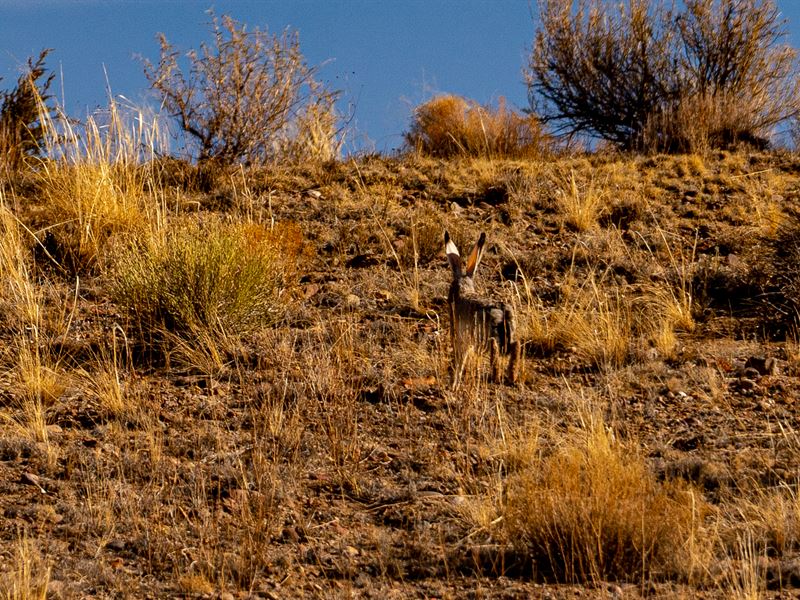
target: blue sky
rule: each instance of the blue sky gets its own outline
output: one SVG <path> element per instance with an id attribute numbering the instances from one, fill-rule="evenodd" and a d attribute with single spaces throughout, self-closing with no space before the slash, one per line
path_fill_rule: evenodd
<path id="1" fill-rule="evenodd" d="M 277 32 L 289 26 L 299 30 L 302 50 L 310 64 L 323 64 L 322 78 L 344 93 L 345 107 L 353 106 L 356 137 L 352 142 L 359 148 L 391 149 L 399 145 L 413 106 L 439 92 L 461 94 L 486 104 L 504 95 L 511 105 L 527 106 L 522 70 L 534 33 L 535 0 L 19 0 L 0 0 L 0 88 L 15 80 L 27 57 L 48 46 L 54 49 L 47 64 L 60 75 L 67 110 L 79 118 L 106 101 L 106 73 L 112 91 L 138 103 L 152 101 L 137 54 L 156 60 L 159 50 L 155 35 L 162 31 L 179 49 L 190 49 L 209 39 L 207 9 L 213 7 L 217 14 L 229 14 L 242 22 Z M 800 47 L 800 0 L 778 0 L 778 6 L 787 20 L 791 43 Z"/>

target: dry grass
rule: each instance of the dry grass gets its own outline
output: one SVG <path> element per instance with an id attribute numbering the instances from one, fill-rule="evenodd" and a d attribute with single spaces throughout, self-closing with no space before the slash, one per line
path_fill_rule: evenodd
<path id="1" fill-rule="evenodd" d="M 557 203 L 564 217 L 564 222 L 567 227 L 578 232 L 586 232 L 596 227 L 600 217 L 607 209 L 606 193 L 603 191 L 603 187 L 596 184 L 593 179 L 584 184 L 579 184 L 575 173 L 573 169 L 558 191 Z"/>
<path id="2" fill-rule="evenodd" d="M 505 515 L 507 535 L 535 560 L 544 575 L 568 581 L 602 581 L 610 578 L 627 581 L 644 581 L 652 577 L 666 576 L 690 578 L 696 566 L 691 551 L 698 542 L 707 509 L 701 496 L 690 488 L 663 484 L 654 479 L 635 444 L 619 440 L 603 421 L 596 418 L 568 437 L 548 455 L 541 456 L 510 478 Z"/>
<path id="3" fill-rule="evenodd" d="M 70 270 L 81 272 L 90 271 L 99 267 L 113 240 L 160 225 L 165 211 L 163 191 L 158 185 L 153 159 L 168 148 L 157 117 L 133 108 L 122 107 L 112 99 L 106 112 L 91 115 L 80 128 L 61 109 L 51 116 L 40 99 L 40 118 L 44 129 L 45 156 L 36 169 L 36 176 L 45 200 L 47 228 L 58 242 L 57 260 Z"/>
<path id="4" fill-rule="evenodd" d="M 556 342 L 568 350 L 581 361 L 598 367 L 611 368 L 620 366 L 626 362 L 631 353 L 633 332 L 633 320 L 630 303 L 618 290 L 608 290 L 603 285 L 603 275 L 592 272 L 582 282 L 574 281 L 565 288 L 563 302 L 555 314 L 551 317 L 552 329 Z"/>
<path id="5" fill-rule="evenodd" d="M 582 595 L 605 594 L 607 580 L 631 593 L 750 597 L 776 584 L 775 573 L 800 553 L 796 496 L 798 343 L 766 340 L 760 330 L 733 329 L 765 318 L 755 310 L 742 319 L 708 301 L 698 308 L 697 269 L 709 257 L 726 266 L 723 243 L 736 238 L 742 261 L 754 260 L 771 229 L 735 220 L 724 210 L 768 190 L 783 211 L 798 176 L 772 155 L 636 158 L 588 156 L 533 163 L 476 158 L 442 161 L 429 158 L 363 159 L 300 172 L 246 169 L 218 174 L 208 194 L 188 185 L 170 211 L 142 211 L 143 226 L 113 234 L 113 250 L 75 285 L 67 283 L 27 230 L 52 217 L 25 188 L 8 193 L 0 214 L 0 345 L 0 462 L 4 484 L 0 512 L 0 571 L 16 574 L 14 529 L 30 523 L 48 535 L 31 542 L 30 556 L 48 556 L 30 573 L 52 572 L 52 595 L 168 595 L 241 593 L 299 597 L 400 591 L 406 596 L 535 595 L 575 581 Z M 464 246 L 483 228 L 491 241 L 481 265 L 479 289 L 515 306 L 526 351 L 524 376 L 516 387 L 494 385 L 478 375 L 452 391 L 447 384 L 450 355 L 445 300 L 450 277 L 441 249 L 443 226 Z M 586 227 L 566 226 L 559 188 L 575 196 L 602 198 L 607 207 L 585 220 Z M 758 353 L 778 358 L 778 372 L 757 375 L 743 365 Z M 765 171 L 751 190 L 731 173 Z M 160 188 L 143 200 L 172 197 Z"/>
<path id="6" fill-rule="evenodd" d="M 14 548 L 9 570 L 0 569 L 0 600 L 46 600 L 51 571 L 48 561 L 39 552 L 38 543 L 30 538 L 28 532 L 25 531 L 18 535 Z"/>
<path id="7" fill-rule="evenodd" d="M 482 106 L 472 101 L 453 95 L 437 96 L 416 108 L 410 130 L 405 136 L 408 146 L 420 153 L 443 158 L 462 156 L 485 157 L 538 157 L 548 152 L 550 142 L 534 115 L 523 115 L 507 107 L 502 97 L 496 108 Z"/>

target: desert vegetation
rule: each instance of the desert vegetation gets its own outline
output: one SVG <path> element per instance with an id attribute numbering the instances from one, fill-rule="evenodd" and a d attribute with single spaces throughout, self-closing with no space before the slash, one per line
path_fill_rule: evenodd
<path id="1" fill-rule="evenodd" d="M 740 141 L 764 145 L 773 126 L 798 115 L 796 51 L 786 43 L 784 26 L 774 2 L 755 0 L 690 0 L 679 5 L 661 0 L 634 0 L 613 6 L 603 0 L 541 0 L 540 5 L 541 26 L 537 35 L 526 71 L 533 108 L 539 111 L 544 120 L 569 133 L 587 133 L 626 149 L 658 151 L 699 152 L 710 148 L 728 148 Z"/>
<path id="2" fill-rule="evenodd" d="M 232 77 L 247 65 L 267 94 L 273 85 L 294 95 L 271 130 L 253 120 L 251 141 L 228 139 L 233 99 L 213 105 L 216 74 L 181 74 L 173 48 L 162 38 L 160 64 L 144 66 L 190 143 L 189 155 L 180 155 L 165 137 L 165 122 L 150 111 L 112 100 L 105 111 L 77 121 L 49 98 L 45 53 L 3 98 L 29 97 L 36 113 L 0 111 L 4 144 L 17 144 L 0 182 L 0 598 L 155 597 L 674 597 L 735 598 L 788 597 L 800 588 L 800 416 L 797 244 L 800 159 L 794 151 L 703 133 L 704 144 L 628 144 L 651 131 L 668 136 L 649 112 L 624 139 L 606 138 L 629 150 L 577 151 L 536 116 L 451 96 L 436 97 L 414 111 L 401 154 L 340 156 L 332 92 L 316 88 L 293 33 L 272 37 L 223 17 L 212 24 L 213 42 L 188 62 Z M 487 232 L 477 291 L 514 307 L 523 354 L 518 385 L 493 384 L 487 359 L 477 356 L 454 386 L 446 307 L 451 274 L 443 251 L 445 229 L 462 249 Z M 632 2 L 611 20 L 600 20 L 601 3 L 586 3 L 570 14 L 550 0 L 534 57 L 555 25 L 599 20 L 617 32 L 667 17 L 663 4 Z M 774 20 L 771 3 L 716 2 L 712 13 L 689 1 L 687 26 L 712 31 Z M 757 45 L 759 60 L 784 60 L 771 44 Z M 742 121 L 761 140 L 769 121 Z M 661 25 L 657 35 L 679 35 Z"/>

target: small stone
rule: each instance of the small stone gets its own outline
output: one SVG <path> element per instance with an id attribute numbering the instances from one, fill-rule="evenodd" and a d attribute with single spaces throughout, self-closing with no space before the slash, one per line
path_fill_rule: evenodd
<path id="1" fill-rule="evenodd" d="M 356 295 L 351 293 L 346 295 L 345 300 L 345 305 L 347 308 L 354 309 L 359 307 L 361 303 L 361 299 Z"/>
<path id="2" fill-rule="evenodd" d="M 344 553 L 351 558 L 354 558 L 360 554 L 360 551 L 356 548 L 352 546 L 349 545 L 344 548 Z"/>
<path id="3" fill-rule="evenodd" d="M 739 381 L 739 387 L 743 390 L 747 391 L 748 390 L 753 390 L 757 388 L 757 384 L 754 380 L 747 378 L 742 377 Z"/>
<path id="4" fill-rule="evenodd" d="M 52 580 L 47 583 L 47 593 L 48 597 L 55 598 L 59 598 L 64 597 L 65 587 L 65 583 L 60 580 Z"/>
<path id="5" fill-rule="evenodd" d="M 777 373 L 777 360 L 773 357 L 754 356 L 749 358 L 748 358 L 745 364 L 745 369 L 754 369 L 759 375 L 773 375 Z"/>
<path id="6" fill-rule="evenodd" d="M 122 540 L 116 539 L 108 542 L 105 546 L 106 549 L 115 552 L 122 552 L 125 548 L 125 542 Z"/>
<path id="7" fill-rule="evenodd" d="M 282 539 L 287 542 L 293 543 L 297 543 L 300 541 L 300 537 L 295 527 L 285 527 L 282 532 Z"/>
<path id="8" fill-rule="evenodd" d="M 610 585 L 608 590 L 611 596 L 615 600 L 620 600 L 624 597 L 624 593 L 621 587 L 617 585 L 613 584 Z"/>
<path id="9" fill-rule="evenodd" d="M 20 479 L 21 483 L 37 487 L 41 491 L 42 495 L 47 493 L 43 487 L 40 482 L 40 478 L 35 474 L 26 472 L 21 475 Z"/>

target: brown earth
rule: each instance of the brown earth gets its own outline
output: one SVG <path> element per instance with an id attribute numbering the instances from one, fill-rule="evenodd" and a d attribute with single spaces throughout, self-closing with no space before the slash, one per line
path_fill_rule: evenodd
<path id="1" fill-rule="evenodd" d="M 717 511 L 735 513 L 739 504 L 765 490 L 796 490 L 800 452 L 800 345 L 794 336 L 791 260 L 785 259 L 800 196 L 800 160 L 790 154 L 725 153 L 705 158 L 594 156 L 531 162 L 367 158 L 305 169 L 252 172 L 244 194 L 235 176 L 199 176 L 192 170 L 170 172 L 186 214 L 241 212 L 300 225 L 308 250 L 297 289 L 288 292 L 286 314 L 278 325 L 228 344 L 220 367 L 196 345 L 157 358 L 141 351 L 135 325 L 111 299 L 103 270 L 74 282 L 39 261 L 49 292 L 43 304 L 50 313 L 70 315 L 68 333 L 48 341 L 62 386 L 46 403 L 47 444 L 26 434 L 11 370 L 2 377 L 0 435 L 0 573 L 28 563 L 39 575 L 49 566 L 49 597 L 206 597 L 523 598 L 734 597 L 724 573 L 745 567 L 721 550 L 699 582 L 654 575 L 645 581 L 556 582 L 502 531 L 502 518 L 481 525 L 478 507 L 501 503 L 509 466 L 501 449 L 507 434 L 536 423 L 542 453 L 553 451 L 591 406 L 618 435 L 637 444 L 660 480 L 688 480 Z M 463 249 L 486 230 L 490 245 L 479 271 L 481 290 L 515 303 L 526 350 L 522 380 L 517 387 L 489 384 L 484 363 L 456 391 L 450 387 L 446 298 L 449 276 L 441 241 L 446 226 Z M 590 279 L 610 298 L 642 298 L 660 289 L 682 290 L 691 296 L 691 326 L 675 326 L 673 342 L 657 343 L 646 328 L 634 325 L 619 359 L 601 355 L 570 337 L 564 315 Z M 764 549 L 754 562 L 767 597 L 800 596 L 800 524 L 796 537 Z M 95 359 L 111 346 L 120 353 L 122 389 L 130 410 L 111 416 L 91 387 Z M 13 193 L 22 220 L 38 227 L 36 188 L 18 184 Z M 562 201 L 571 194 L 580 201 L 596 196 L 599 207 L 586 228 Z M 4 355 L 14 350 L 11 332 L 0 325 Z M 649 321 L 654 304 L 646 304 L 634 320 Z"/>

